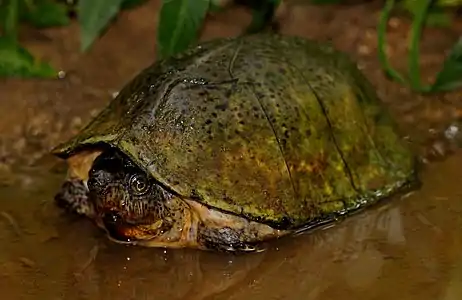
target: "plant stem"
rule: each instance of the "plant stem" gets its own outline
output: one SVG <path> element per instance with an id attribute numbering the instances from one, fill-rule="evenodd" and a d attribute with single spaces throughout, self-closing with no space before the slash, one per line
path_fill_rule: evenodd
<path id="1" fill-rule="evenodd" d="M 17 40 L 17 34 L 18 12 L 18 7 L 19 3 L 17 2 L 20 0 L 9 0 L 6 4 L 7 8 L 6 9 L 6 14 L 4 22 L 4 26 L 3 30 L 4 36 L 14 42 L 18 41 Z"/>
<path id="2" fill-rule="evenodd" d="M 403 76 L 392 67 L 389 62 L 387 56 L 385 49 L 386 43 L 386 39 L 387 27 L 388 19 L 395 4 L 395 0 L 387 0 L 383 9 L 381 13 L 379 23 L 377 28 L 378 34 L 378 57 L 383 69 L 384 69 L 385 73 L 393 79 L 401 83 L 407 83 Z"/>
<path id="3" fill-rule="evenodd" d="M 420 78 L 419 51 L 419 45 L 420 39 L 429 7 L 430 7 L 433 1 L 419 1 L 420 4 L 415 11 L 410 34 L 409 62 L 410 82 L 413 89 L 417 91 L 429 91 L 431 87 L 427 86 L 422 86 Z"/>

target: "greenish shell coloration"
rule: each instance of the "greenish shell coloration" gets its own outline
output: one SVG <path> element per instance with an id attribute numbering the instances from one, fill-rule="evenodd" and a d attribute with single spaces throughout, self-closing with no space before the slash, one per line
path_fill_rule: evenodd
<path id="1" fill-rule="evenodd" d="M 289 229 L 315 222 L 334 213 L 344 213 L 375 201 L 399 190 L 414 179 L 415 159 L 396 132 L 394 123 L 382 105 L 371 85 L 347 56 L 327 46 L 296 37 L 262 34 L 230 39 L 220 39 L 205 43 L 182 54 L 156 63 L 145 70 L 120 92 L 117 98 L 76 137 L 55 149 L 57 155 L 67 157 L 86 146 L 103 143 L 118 148 L 162 184 L 177 194 L 214 208 L 282 229 Z"/>

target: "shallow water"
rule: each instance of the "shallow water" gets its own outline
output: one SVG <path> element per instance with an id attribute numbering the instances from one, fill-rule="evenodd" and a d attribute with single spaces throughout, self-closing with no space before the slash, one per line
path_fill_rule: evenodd
<path id="1" fill-rule="evenodd" d="M 351 217 L 336 225 L 291 238 L 287 238 L 271 243 L 267 252 L 237 256 L 190 250 L 168 250 L 143 248 L 118 245 L 107 240 L 102 232 L 85 219 L 70 216 L 54 206 L 52 199 L 63 175 L 59 172 L 51 171 L 48 163 L 38 166 L 36 170 L 26 170 L 13 185 L 0 185 L 0 287 L 3 299 L 247 299 L 352 299 L 451 300 L 460 299 L 462 292 L 462 174 L 462 150 L 444 161 L 427 166 L 421 176 L 423 185 L 420 190 L 406 197 L 391 199 Z"/>

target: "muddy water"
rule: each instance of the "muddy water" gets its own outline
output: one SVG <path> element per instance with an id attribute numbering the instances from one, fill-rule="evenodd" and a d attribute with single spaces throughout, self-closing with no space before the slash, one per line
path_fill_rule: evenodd
<path id="1" fill-rule="evenodd" d="M 5 185 L 0 188 L 0 287 L 3 299 L 239 299 L 354 299 L 451 300 L 460 299 L 462 291 L 462 151 L 441 162 L 429 165 L 422 174 L 423 185 L 420 190 L 406 197 L 392 199 L 352 217 L 336 225 L 292 238 L 283 239 L 272 243 L 265 253 L 237 256 L 189 250 L 150 249 L 118 245 L 106 240 L 102 232 L 85 219 L 69 216 L 53 205 L 52 198 L 62 176 L 62 171 L 51 168 L 48 162 L 19 174 L 13 185 Z"/>

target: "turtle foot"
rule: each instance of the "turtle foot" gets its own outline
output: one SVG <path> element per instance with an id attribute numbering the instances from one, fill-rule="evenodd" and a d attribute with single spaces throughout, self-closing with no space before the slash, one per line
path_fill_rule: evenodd
<path id="1" fill-rule="evenodd" d="M 262 252 L 266 250 L 253 243 L 248 243 L 240 241 L 243 233 L 228 227 L 222 228 L 201 228 L 199 236 L 199 240 L 200 244 L 202 244 L 204 248 L 221 252 L 234 253 L 234 254 L 256 252 Z"/>
<path id="2" fill-rule="evenodd" d="M 57 206 L 62 208 L 67 211 L 92 218 L 94 215 L 94 209 L 88 198 L 88 190 L 86 186 L 82 180 L 78 179 L 67 179 L 63 184 L 54 199 Z"/>

